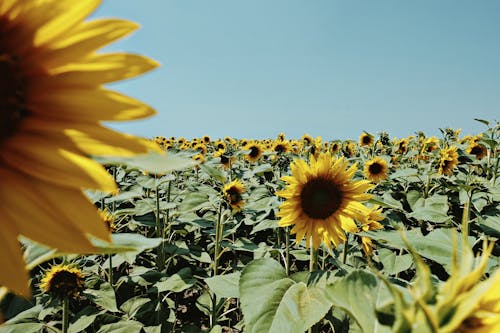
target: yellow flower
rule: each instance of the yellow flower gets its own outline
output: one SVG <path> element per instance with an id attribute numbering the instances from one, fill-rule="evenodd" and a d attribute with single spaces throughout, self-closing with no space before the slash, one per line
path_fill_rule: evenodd
<path id="1" fill-rule="evenodd" d="M 255 162 L 259 160 L 263 153 L 263 151 L 261 145 L 257 143 L 248 143 L 247 145 L 242 148 L 245 150 L 249 150 L 249 153 L 245 155 L 245 159 L 250 162 Z"/>
<path id="2" fill-rule="evenodd" d="M 310 135 L 306 133 L 306 134 L 303 135 L 301 139 L 301 140 L 305 143 L 303 144 L 307 146 L 312 144 L 313 143 L 313 139 Z"/>
<path id="3" fill-rule="evenodd" d="M 414 258 L 417 269 L 417 277 L 413 286 L 409 288 L 409 298 L 398 292 L 393 293 L 399 304 L 395 315 L 400 319 L 403 327 L 414 327 L 410 332 L 423 333 L 431 332 L 448 333 L 477 333 L 498 332 L 500 328 L 500 269 L 492 273 L 489 278 L 481 281 L 485 273 L 494 244 L 493 242 L 488 245 L 486 239 L 483 243 L 482 255 L 476 259 L 465 235 L 463 242 L 460 261 L 457 257 L 458 249 L 455 241 L 452 256 L 452 271 L 447 281 L 434 286 L 430 269 L 413 249 L 408 245 Z M 467 230 L 466 226 L 461 230 Z"/>
<path id="4" fill-rule="evenodd" d="M 384 216 L 382 214 L 382 209 L 378 205 L 374 205 L 376 206 L 371 207 L 369 212 L 368 212 L 366 220 L 362 222 L 361 230 L 364 231 L 383 229 L 383 225 L 378 222 L 383 220 Z M 366 256 L 370 256 L 373 252 L 373 244 L 371 239 L 366 236 L 361 236 L 362 245 L 362 249 Z"/>
<path id="5" fill-rule="evenodd" d="M 359 138 L 359 142 L 360 146 L 371 146 L 374 142 L 374 136 L 366 132 L 365 132 L 361 134 Z"/>
<path id="6" fill-rule="evenodd" d="M 451 175 L 453 172 L 453 170 L 458 163 L 458 157 L 457 148 L 456 146 L 452 146 L 441 151 L 441 160 L 440 158 L 438 173 L 440 174 Z"/>
<path id="7" fill-rule="evenodd" d="M 291 233 L 297 234 L 296 240 L 298 244 L 305 236 L 307 248 L 312 240 L 312 248 L 318 248 L 322 240 L 330 248 L 332 243 L 336 246 L 346 240 L 345 231 L 356 233 L 358 229 L 354 220 L 365 221 L 370 210 L 360 202 L 370 199 L 372 195 L 364 193 L 373 186 L 366 180 L 351 180 L 357 169 L 356 164 L 348 168 L 348 162 L 342 158 L 337 159 L 332 157 L 330 153 L 321 153 L 317 158 L 310 156 L 310 166 L 303 160 L 295 160 L 291 165 L 292 176 L 285 176 L 281 178 L 288 183 L 286 190 L 278 191 L 277 195 L 287 200 L 281 204 L 278 216 L 280 217 L 279 226 L 293 226 Z"/>
<path id="8" fill-rule="evenodd" d="M 279 154 L 288 152 L 291 148 L 289 142 L 284 140 L 280 140 L 275 142 L 272 148 L 273 151 Z"/>
<path id="9" fill-rule="evenodd" d="M 109 235 L 96 210 L 83 193 L 82 189 L 97 189 L 107 192 L 114 192 L 118 189 L 112 178 L 101 165 L 89 158 L 90 155 L 113 155 L 128 156 L 153 150 L 161 151 L 154 142 L 119 133 L 102 126 L 101 121 L 119 121 L 143 118 L 155 113 L 150 107 L 132 98 L 104 88 L 104 84 L 137 76 L 156 67 L 157 63 L 142 56 L 124 53 L 96 53 L 97 50 L 135 30 L 139 26 L 128 21 L 114 19 L 84 20 L 100 4 L 99 0 L 76 1 L 68 0 L 5 0 L 0 2 L 0 181 L 1 221 L 2 225 L 0 257 L 0 283 L 21 294 L 29 295 L 27 276 L 17 238 L 21 234 L 33 240 L 70 253 L 90 252 L 95 250 L 85 235 L 90 234 L 103 239 L 109 239 Z"/>
<path id="10" fill-rule="evenodd" d="M 242 195 L 245 191 L 245 187 L 243 183 L 239 180 L 235 180 L 230 183 L 225 185 L 223 189 L 223 193 L 225 198 L 233 211 L 238 211 L 242 209 L 244 203 Z"/>
<path id="11" fill-rule="evenodd" d="M 46 272 L 40 283 L 40 289 L 45 292 L 56 298 L 62 298 L 67 297 L 76 298 L 84 286 L 84 275 L 80 269 L 76 267 L 67 265 L 59 265 L 55 266 L 52 266 L 48 272 Z"/>
<path id="12" fill-rule="evenodd" d="M 367 179 L 376 183 L 387 178 L 388 166 L 387 162 L 383 159 L 379 157 L 375 157 L 365 163 L 364 170 L 364 174 Z"/>
<path id="13" fill-rule="evenodd" d="M 483 158 L 486 156 L 488 151 L 486 147 L 482 144 L 474 142 L 471 142 L 468 147 L 467 149 L 467 153 L 470 154 L 475 155 L 477 159 L 481 160 Z"/>

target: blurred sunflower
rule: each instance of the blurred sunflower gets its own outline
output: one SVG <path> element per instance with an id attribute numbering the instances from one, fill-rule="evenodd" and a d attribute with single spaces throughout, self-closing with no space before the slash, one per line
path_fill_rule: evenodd
<path id="1" fill-rule="evenodd" d="M 306 133 L 307 134 L 304 134 L 301 138 L 301 139 L 306 146 L 311 145 L 313 143 L 313 139 L 310 135 Z"/>
<path id="2" fill-rule="evenodd" d="M 103 209 L 99 209 L 98 211 L 108 231 L 112 232 L 116 231 L 116 226 L 114 222 L 115 220 L 114 216 L 106 209 L 102 210 Z"/>
<path id="3" fill-rule="evenodd" d="M 471 142 L 466 150 L 468 154 L 475 155 L 478 160 L 480 160 L 486 156 L 488 151 L 487 150 L 486 146 L 485 146 L 482 144 L 474 142 Z"/>
<path id="4" fill-rule="evenodd" d="M 201 141 L 206 144 L 208 144 L 212 141 L 211 140 L 210 136 L 206 135 L 202 137 Z"/>
<path id="5" fill-rule="evenodd" d="M 451 146 L 441 151 L 441 159 L 440 159 L 438 172 L 439 174 L 450 175 L 453 173 L 453 170 L 458 163 L 458 156 L 457 147 L 455 146 Z"/>
<path id="6" fill-rule="evenodd" d="M 257 143 L 248 143 L 247 145 L 242 148 L 245 150 L 249 150 L 248 154 L 245 155 L 245 159 L 250 162 L 255 162 L 259 160 L 263 153 L 263 151 L 261 145 Z"/>
<path id="7" fill-rule="evenodd" d="M 60 265 L 52 266 L 49 271 L 46 272 L 39 286 L 42 291 L 51 295 L 52 297 L 61 299 L 67 297 L 76 298 L 83 288 L 84 286 L 84 274 L 78 267 L 62 264 Z"/>
<path id="8" fill-rule="evenodd" d="M 397 153 L 402 155 L 407 153 L 408 151 L 408 147 L 409 141 L 407 138 L 403 138 L 397 142 Z"/>
<path id="9" fill-rule="evenodd" d="M 341 143 L 337 142 L 332 142 L 330 146 L 330 150 L 332 154 L 336 154 L 339 150 L 340 152 L 341 147 Z"/>
<path id="10" fill-rule="evenodd" d="M 361 229 L 362 231 L 366 231 L 382 229 L 383 225 L 378 222 L 384 219 L 384 217 L 382 214 L 382 208 L 376 205 L 371 208 L 367 215 L 367 219 L 362 222 Z M 370 256 L 373 252 L 373 244 L 371 239 L 366 236 L 362 236 L 361 239 L 362 245 L 362 249 L 366 256 Z"/>
<path id="11" fill-rule="evenodd" d="M 296 240 L 298 244 L 305 236 L 307 248 L 311 245 L 312 237 L 312 248 L 318 248 L 322 240 L 330 248 L 332 242 L 335 247 L 346 240 L 345 231 L 356 233 L 358 229 L 354 220 L 362 222 L 366 220 L 370 210 L 360 202 L 370 199 L 372 195 L 364 193 L 373 186 L 366 180 L 351 180 L 357 169 L 356 164 L 348 168 L 348 161 L 342 158 L 337 159 L 332 157 L 330 153 L 321 153 L 317 158 L 310 156 L 310 166 L 303 160 L 295 160 L 291 165 L 292 175 L 282 177 L 288 184 L 285 190 L 279 191 L 277 195 L 286 199 L 281 205 L 278 215 L 280 217 L 279 226 L 293 226 L 291 233 L 297 234 Z"/>
<path id="12" fill-rule="evenodd" d="M 275 152 L 279 154 L 285 153 L 290 151 L 291 148 L 289 142 L 284 140 L 279 140 L 281 141 L 277 141 L 273 144 L 272 149 Z"/>
<path id="13" fill-rule="evenodd" d="M 244 203 L 242 195 L 245 191 L 245 187 L 243 183 L 239 180 L 235 180 L 230 183 L 225 185 L 223 189 L 223 193 L 226 200 L 229 205 L 233 211 L 238 211 L 242 209 Z"/>
<path id="14" fill-rule="evenodd" d="M 220 155 L 220 162 L 223 166 L 224 169 L 230 169 L 232 164 L 234 163 L 235 159 L 235 157 L 233 156 L 224 155 Z"/>
<path id="15" fill-rule="evenodd" d="M 367 179 L 376 183 L 387 178 L 388 166 L 387 162 L 383 158 L 379 157 L 375 157 L 365 163 L 364 170 L 364 174 Z"/>
<path id="16" fill-rule="evenodd" d="M 359 138 L 359 145 L 362 146 L 371 146 L 374 142 L 374 136 L 366 132 L 365 132 L 361 134 Z"/>
<path id="17" fill-rule="evenodd" d="M 0 266 L 0 283 L 21 294 L 29 295 L 27 278 L 17 238 L 21 234 L 33 240 L 70 253 L 83 253 L 95 250 L 87 238 L 87 233 L 109 241 L 109 235 L 95 208 L 83 193 L 82 189 L 97 189 L 107 192 L 114 192 L 118 189 L 112 178 L 101 165 L 89 158 L 90 155 L 111 155 L 128 156 L 153 150 L 161 151 L 154 142 L 119 133 L 102 126 L 101 121 L 119 121 L 143 118 L 155 114 L 152 108 L 132 98 L 104 88 L 103 84 L 134 77 L 159 66 L 156 62 L 138 55 L 123 53 L 96 54 L 97 50 L 135 30 L 139 26 L 128 21 L 115 19 L 83 20 L 101 4 L 99 0 L 74 1 L 68 0 L 9 0 L 0 2 L 0 180 L 0 199 L 2 203 L 0 218 L 2 222 Z"/>

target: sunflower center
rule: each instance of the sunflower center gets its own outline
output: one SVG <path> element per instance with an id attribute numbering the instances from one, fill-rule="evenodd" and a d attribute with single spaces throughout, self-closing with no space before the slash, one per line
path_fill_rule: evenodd
<path id="1" fill-rule="evenodd" d="M 369 136 L 363 136 L 362 141 L 363 144 L 367 145 L 371 143 L 371 137 Z"/>
<path id="2" fill-rule="evenodd" d="M 26 93 L 24 88 L 26 87 L 20 66 L 16 57 L 2 51 L 2 44 L 0 39 L 0 145 L 7 139 L 13 135 L 24 117 L 29 113 L 26 108 L 25 97 Z"/>
<path id="3" fill-rule="evenodd" d="M 229 200 L 231 204 L 237 203 L 237 202 L 241 201 L 242 197 L 240 192 L 237 188 L 233 187 L 232 187 L 227 190 L 227 195 Z"/>
<path id="4" fill-rule="evenodd" d="M 383 169 L 382 167 L 383 166 L 378 163 L 372 163 L 368 168 L 370 174 L 375 175 L 377 175 L 381 173 Z"/>
<path id="5" fill-rule="evenodd" d="M 260 152 L 259 148 L 255 146 L 251 146 L 253 147 L 250 147 L 250 151 L 249 156 L 253 158 L 255 158 L 259 156 L 259 152 Z"/>
<path id="6" fill-rule="evenodd" d="M 317 219 L 326 219 L 339 209 L 341 205 L 343 197 L 342 191 L 338 187 L 338 185 L 328 180 L 320 178 L 316 178 L 306 183 L 301 192 L 301 205 L 303 210 L 309 217 Z"/>
<path id="7" fill-rule="evenodd" d="M 67 295 L 69 296 L 77 293 L 80 288 L 82 287 L 83 283 L 82 279 L 73 272 L 65 271 L 60 271 L 55 274 L 52 278 L 50 283 L 50 287 L 49 291 L 59 295 Z"/>

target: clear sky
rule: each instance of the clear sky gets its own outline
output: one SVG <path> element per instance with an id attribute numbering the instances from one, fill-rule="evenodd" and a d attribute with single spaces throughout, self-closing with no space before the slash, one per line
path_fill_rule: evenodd
<path id="1" fill-rule="evenodd" d="M 492 0 L 392 0 L 365 1 L 357 0 L 196 0 L 105 0 L 92 17 L 119 17 L 138 22 L 143 27 L 132 35 L 105 49 L 141 53 L 160 61 L 162 67 L 144 76 L 115 84 L 110 87 L 149 103 L 158 111 L 158 115 L 147 120 L 121 124 L 107 124 L 116 129 L 149 138 L 157 135 L 193 138 L 207 134 L 214 138 L 228 136 L 240 138 L 273 138 L 282 131 L 290 138 L 298 138 L 305 133 L 329 139 L 356 139 L 363 130 L 373 133 L 386 131 L 393 137 L 404 137 L 422 129 L 427 135 L 439 135 L 439 128 L 462 128 L 464 134 L 473 134 L 484 130 L 485 126 L 472 119 L 498 120 L 500 113 L 500 1 Z"/>

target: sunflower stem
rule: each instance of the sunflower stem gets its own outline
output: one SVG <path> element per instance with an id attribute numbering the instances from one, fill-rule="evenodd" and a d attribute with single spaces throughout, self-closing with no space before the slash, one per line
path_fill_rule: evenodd
<path id="1" fill-rule="evenodd" d="M 468 234 L 469 233 L 468 228 L 471 207 L 472 201 L 472 191 L 468 191 L 467 194 L 467 200 L 464 205 L 462 216 L 462 235 L 464 239 L 464 243 L 467 244 Z"/>
<path id="2" fill-rule="evenodd" d="M 112 254 L 110 254 L 108 255 L 109 267 L 109 273 L 108 271 L 109 282 L 112 287 L 114 287 L 113 282 L 114 277 L 113 274 L 113 267 L 112 258 Z"/>
<path id="3" fill-rule="evenodd" d="M 310 251 L 310 257 L 309 268 L 309 272 L 313 272 L 317 267 L 317 249 L 314 248 L 314 246 L 311 246 Z"/>
<path id="4" fill-rule="evenodd" d="M 347 234 L 346 240 L 344 244 L 343 254 L 342 261 L 343 264 L 346 264 L 348 249 L 349 234 L 348 236 Z"/>
<path id="5" fill-rule="evenodd" d="M 289 256 L 290 252 L 289 251 L 289 238 L 290 234 L 289 227 L 286 227 L 285 230 L 285 266 L 286 274 L 288 277 L 290 270 L 290 266 L 289 268 L 290 263 Z"/>
<path id="6" fill-rule="evenodd" d="M 160 200 L 159 189 L 159 185 L 157 182 L 156 187 L 155 195 L 156 203 L 155 215 L 156 233 L 156 237 L 162 237 L 163 239 L 163 229 L 161 225 L 160 216 Z M 165 260 L 163 250 L 163 240 L 161 244 L 158 248 L 157 265 L 157 267 L 160 272 L 164 270 L 165 264 Z"/>
<path id="7" fill-rule="evenodd" d="M 220 254 L 220 243 L 222 240 L 223 225 L 222 224 L 222 200 L 219 205 L 218 214 L 215 229 L 215 234 L 214 255 L 214 259 L 213 276 L 216 276 L 218 273 L 218 262 Z M 217 322 L 217 298 L 214 292 L 212 299 L 212 311 L 210 321 L 212 328 Z"/>
<path id="8" fill-rule="evenodd" d="M 69 297 L 64 297 L 63 300 L 63 304 L 62 331 L 63 333 L 67 333 L 69 325 Z"/>

